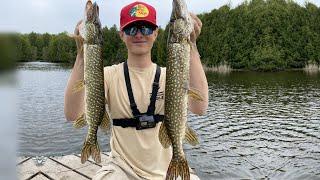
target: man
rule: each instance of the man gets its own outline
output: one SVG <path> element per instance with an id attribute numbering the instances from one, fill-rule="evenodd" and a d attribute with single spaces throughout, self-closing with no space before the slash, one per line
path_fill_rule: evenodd
<path id="1" fill-rule="evenodd" d="M 166 72 L 165 68 L 159 68 L 151 61 L 151 51 L 153 44 L 157 37 L 158 33 L 156 18 L 156 10 L 151 6 L 142 2 L 135 2 L 126 6 L 121 10 L 120 17 L 120 30 L 119 34 L 122 40 L 126 45 L 128 52 L 128 58 L 125 64 L 123 63 L 104 68 L 105 84 L 105 94 L 109 110 L 110 116 L 113 120 L 112 133 L 110 141 L 111 152 L 109 157 L 102 168 L 97 173 L 94 179 L 99 179 L 136 180 L 145 179 L 160 180 L 165 179 L 167 169 L 172 156 L 172 148 L 164 149 L 160 143 L 158 138 L 158 134 L 161 122 L 157 122 L 154 127 L 146 127 L 139 131 L 136 124 L 122 124 L 123 121 L 127 122 L 134 117 L 134 111 L 130 105 L 133 98 L 139 112 L 146 113 L 152 100 L 153 85 L 157 75 L 158 74 L 159 88 L 156 95 L 154 108 L 152 114 L 160 116 L 164 114 L 164 93 Z M 195 100 L 189 99 L 189 108 L 191 112 L 201 115 L 205 113 L 208 105 L 208 86 L 204 71 L 202 67 L 199 54 L 196 47 L 196 40 L 200 33 L 202 24 L 201 22 L 195 15 L 191 14 L 194 21 L 194 30 L 191 35 L 192 46 L 190 64 L 190 87 L 198 91 L 206 100 L 201 102 Z M 83 79 L 84 74 L 83 63 L 84 65 L 83 52 L 79 52 L 67 85 L 65 93 L 65 115 L 68 120 L 73 121 L 84 111 L 84 92 L 73 93 L 72 89 L 76 82 Z M 74 33 L 78 34 L 79 28 L 83 23 L 79 22 Z M 124 76 L 126 67 L 128 67 L 128 73 L 129 80 Z M 199 179 L 197 176 L 191 173 L 191 179 Z M 160 73 L 156 72 L 160 69 Z M 127 88 L 130 84 L 131 88 Z"/>

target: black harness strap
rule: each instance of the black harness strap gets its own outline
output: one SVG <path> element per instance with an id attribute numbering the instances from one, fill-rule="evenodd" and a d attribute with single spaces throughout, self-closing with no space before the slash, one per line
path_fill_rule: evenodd
<path id="1" fill-rule="evenodd" d="M 161 70 L 159 66 L 157 64 L 157 67 L 155 77 L 153 84 L 152 94 L 150 98 L 150 103 L 148 107 L 147 114 L 148 115 L 153 115 L 155 111 L 155 107 L 156 99 L 159 88 L 159 82 Z"/>
<path id="2" fill-rule="evenodd" d="M 138 121 L 138 119 L 136 118 L 125 118 L 123 119 L 113 119 L 113 125 L 116 126 L 120 126 L 124 128 L 129 127 L 137 127 Z M 155 122 L 155 123 L 162 122 L 165 116 L 163 115 L 153 115 Z"/>
<path id="3" fill-rule="evenodd" d="M 154 80 L 152 87 L 152 93 L 150 99 L 150 103 L 148 107 L 148 109 L 146 113 L 140 113 L 139 109 L 138 109 L 134 99 L 132 88 L 130 80 L 129 71 L 127 63 L 127 61 L 125 61 L 123 65 L 124 71 L 125 80 L 127 89 L 127 91 L 130 103 L 130 107 L 132 111 L 132 113 L 134 117 L 132 118 L 114 119 L 113 121 L 113 125 L 118 126 L 120 126 L 124 128 L 127 127 L 135 127 L 139 128 L 139 124 L 141 127 L 141 121 L 139 120 L 144 121 L 149 117 L 146 117 L 146 115 L 152 118 L 152 124 L 155 123 L 155 124 L 164 120 L 164 115 L 155 115 L 154 116 L 156 99 L 159 88 L 159 82 L 161 73 L 161 69 L 157 64 L 157 67 Z"/>
<path id="4" fill-rule="evenodd" d="M 123 65 L 124 71 L 125 79 L 127 90 L 128 95 L 133 116 L 135 117 L 141 114 L 137 107 L 136 103 L 135 102 L 133 94 L 130 80 L 128 67 L 127 62 L 126 60 Z"/>

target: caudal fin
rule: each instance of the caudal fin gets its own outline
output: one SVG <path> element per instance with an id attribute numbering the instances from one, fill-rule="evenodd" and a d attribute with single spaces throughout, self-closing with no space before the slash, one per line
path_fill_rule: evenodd
<path id="1" fill-rule="evenodd" d="M 81 162 L 82 164 L 86 162 L 91 155 L 93 159 L 96 163 L 101 163 L 101 160 L 100 149 L 99 145 L 97 141 L 96 142 L 92 144 L 86 141 L 85 142 L 82 149 L 81 156 Z"/>
<path id="2" fill-rule="evenodd" d="M 176 180 L 180 175 L 181 179 L 182 180 L 190 180 L 190 175 L 188 163 L 186 159 L 184 158 L 180 159 L 172 159 L 170 163 L 167 171 L 166 180 Z"/>

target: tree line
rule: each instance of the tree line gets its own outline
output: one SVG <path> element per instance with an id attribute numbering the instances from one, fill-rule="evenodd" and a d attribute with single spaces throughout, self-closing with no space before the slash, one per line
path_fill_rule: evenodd
<path id="1" fill-rule="evenodd" d="M 199 37 L 198 46 L 204 61 L 208 66 L 215 66 L 221 64 L 227 64 L 236 69 L 269 70 L 278 70 L 296 68 L 302 68 L 309 64 L 315 64 L 319 65 L 320 61 L 320 9 L 315 5 L 311 3 L 306 3 L 303 7 L 291 0 L 254 0 L 250 1 L 246 1 L 232 10 L 228 4 L 222 7 L 205 14 L 201 14 L 200 17 L 203 23 L 202 35 Z"/>
<path id="2" fill-rule="evenodd" d="M 309 64 L 320 64 L 320 8 L 309 2 L 302 6 L 291 0 L 253 0 L 246 1 L 234 8 L 227 4 L 210 12 L 198 15 L 203 24 L 201 35 L 199 37 L 197 43 L 203 64 L 209 67 L 224 65 L 228 65 L 234 69 L 262 70 L 264 71 L 290 69 L 293 68 L 302 68 Z M 9 62 L 40 61 L 59 62 L 74 63 L 76 56 L 76 46 L 74 40 L 68 36 L 66 32 L 58 34 L 41 34 L 33 32 L 28 34 L 14 34 L 6 35 L 5 38 L 0 37 L 0 59 L 4 59 L 8 60 L 0 63 L 0 68 Z M 103 27 L 104 40 L 102 57 L 106 65 L 115 64 L 121 62 L 127 58 L 126 49 L 118 34 L 118 29 L 115 25 L 111 27 Z M 157 63 L 163 66 L 166 64 L 166 46 L 168 34 L 168 27 L 160 28 L 158 37 L 152 50 L 152 59 Z M 5 42 L 3 39 L 11 39 Z"/>

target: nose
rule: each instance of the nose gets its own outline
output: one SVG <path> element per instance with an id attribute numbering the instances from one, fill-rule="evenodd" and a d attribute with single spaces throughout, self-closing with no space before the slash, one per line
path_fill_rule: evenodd
<path id="1" fill-rule="evenodd" d="M 139 30 L 138 28 L 137 33 L 135 36 L 135 38 L 142 38 L 143 37 L 143 33 L 142 35 L 140 28 Z"/>

